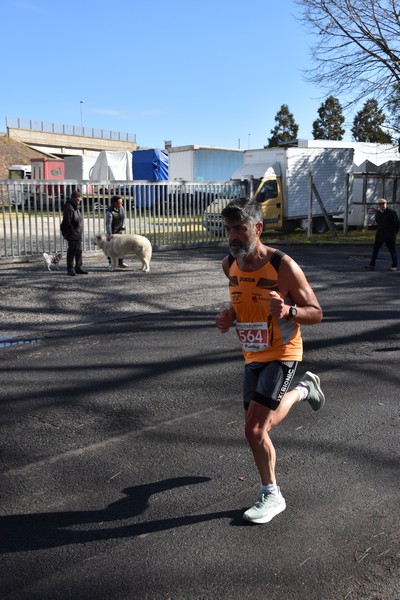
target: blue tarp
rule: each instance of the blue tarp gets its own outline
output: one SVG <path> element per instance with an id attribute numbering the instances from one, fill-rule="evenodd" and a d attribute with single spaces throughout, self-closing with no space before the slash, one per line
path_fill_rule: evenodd
<path id="1" fill-rule="evenodd" d="M 150 149 L 148 150 L 138 150 L 132 152 L 132 163 L 133 179 L 138 180 L 161 181 L 168 180 L 169 174 L 169 158 L 168 154 L 165 150 L 157 149 Z"/>
<path id="2" fill-rule="evenodd" d="M 160 181 L 164 181 L 168 180 L 169 174 L 169 155 L 165 150 L 157 149 L 150 149 L 146 150 L 138 150 L 132 152 L 132 164 L 133 180 Z M 136 190 L 136 203 L 144 208 L 151 208 L 156 204 L 156 199 L 164 191 L 157 187 L 157 195 L 155 190 L 146 186 L 139 186 Z"/>

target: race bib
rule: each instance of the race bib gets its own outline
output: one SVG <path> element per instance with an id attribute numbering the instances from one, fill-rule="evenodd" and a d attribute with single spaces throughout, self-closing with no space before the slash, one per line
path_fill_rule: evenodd
<path id="1" fill-rule="evenodd" d="M 238 323 L 236 329 L 239 338 L 242 344 L 243 349 L 249 352 L 258 352 L 268 348 L 268 325 L 264 322 L 259 322 L 257 323 Z"/>

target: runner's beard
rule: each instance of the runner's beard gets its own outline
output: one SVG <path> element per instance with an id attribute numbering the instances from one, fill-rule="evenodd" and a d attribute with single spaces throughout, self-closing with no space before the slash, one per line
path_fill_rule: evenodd
<path id="1" fill-rule="evenodd" d="M 251 237 L 246 244 L 242 243 L 240 248 L 232 248 L 232 246 L 230 243 L 230 248 L 232 256 L 237 259 L 238 258 L 246 258 L 251 255 L 254 251 L 256 247 L 257 242 L 257 238 L 255 234 L 252 234 Z M 231 243 L 240 243 L 236 239 Z"/>

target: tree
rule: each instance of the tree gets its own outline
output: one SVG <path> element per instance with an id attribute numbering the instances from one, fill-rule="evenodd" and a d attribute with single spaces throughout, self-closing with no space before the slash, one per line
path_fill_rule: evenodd
<path id="1" fill-rule="evenodd" d="M 376 99 L 370 99 L 365 102 L 363 107 L 356 115 L 353 123 L 352 132 L 354 140 L 360 142 L 392 143 L 392 136 L 383 131 L 381 127 L 385 121 L 385 116 L 379 107 Z"/>
<path id="2" fill-rule="evenodd" d="M 293 141 L 297 139 L 297 136 L 299 127 L 296 123 L 293 115 L 289 110 L 289 105 L 283 104 L 275 117 L 276 126 L 271 131 L 271 136 L 268 140 L 268 146 L 264 147 L 276 147 L 280 142 L 289 141 Z"/>
<path id="3" fill-rule="evenodd" d="M 393 116 L 391 119 L 391 124 L 394 130 L 400 133 L 400 84 L 396 84 L 394 87 L 393 92 L 389 98 L 387 103 L 388 109 Z M 399 141 L 399 149 L 400 147 L 400 139 Z"/>
<path id="4" fill-rule="evenodd" d="M 319 118 L 313 122 L 313 129 L 312 131 L 313 139 L 332 140 L 342 140 L 345 130 L 341 127 L 345 120 L 342 114 L 342 108 L 337 98 L 330 95 L 318 110 Z"/>
<path id="5" fill-rule="evenodd" d="M 308 80 L 326 87 L 332 92 L 340 88 L 342 94 L 348 94 L 354 103 L 366 97 L 371 96 L 383 100 L 386 106 L 389 97 L 400 83 L 400 13 L 398 0 L 301 0 L 296 1 L 303 10 L 300 19 L 308 25 L 313 33 L 319 36 L 310 51 L 316 67 L 308 71 Z"/>

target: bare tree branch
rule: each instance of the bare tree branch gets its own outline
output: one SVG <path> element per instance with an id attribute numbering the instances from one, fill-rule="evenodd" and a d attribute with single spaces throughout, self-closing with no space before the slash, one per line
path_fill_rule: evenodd
<path id="1" fill-rule="evenodd" d="M 296 0 L 302 11 L 301 19 L 316 37 L 310 52 L 315 66 L 307 71 L 307 79 L 326 88 L 337 96 L 338 92 L 348 94 L 354 103 L 370 95 L 386 100 L 400 84 L 400 6 L 398 0 Z"/>

